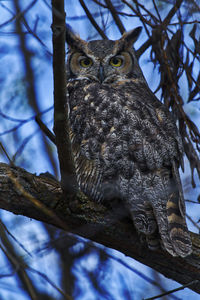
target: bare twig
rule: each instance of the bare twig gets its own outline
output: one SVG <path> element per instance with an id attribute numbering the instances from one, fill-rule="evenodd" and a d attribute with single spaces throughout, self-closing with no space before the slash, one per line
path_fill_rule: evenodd
<path id="1" fill-rule="evenodd" d="M 181 24 L 184 25 L 199 24 L 200 24 L 200 21 L 196 20 L 192 20 L 194 21 L 182 21 Z M 169 24 L 169 26 L 175 26 L 180 25 L 180 21 L 178 22 L 174 22 Z"/>
<path id="2" fill-rule="evenodd" d="M 187 213 L 186 215 L 187 217 L 190 221 L 198 230 L 200 233 L 200 226 L 196 223 L 198 222 L 195 222 Z M 197 204 L 198 204 L 198 203 L 197 202 Z"/>
<path id="3" fill-rule="evenodd" d="M 32 272 L 37 274 L 45 280 L 55 289 L 67 300 L 72 300 L 72 298 L 61 290 L 57 285 L 44 274 L 41 272 L 30 267 L 25 263 L 23 262 L 21 258 L 17 257 L 17 254 L 16 254 L 14 249 L 11 244 L 7 238 L 5 233 L 1 231 L 0 230 L 0 235 L 3 240 L 6 247 L 5 246 L 0 244 L 0 248 L 4 253 L 7 257 L 13 266 L 13 272 L 9 274 L 6 274 L 0 277 L 11 276 L 15 274 L 17 272 L 23 284 L 26 285 L 27 290 L 30 296 L 30 299 L 34 300 L 38 300 L 39 295 L 38 294 L 37 290 L 35 290 L 34 286 L 31 281 L 28 275 L 28 271 Z"/>
<path id="4" fill-rule="evenodd" d="M 173 293 L 181 290 L 185 288 L 190 287 L 190 286 L 198 283 L 199 281 L 200 280 L 195 280 L 191 282 L 180 287 L 169 291 L 155 296 L 156 297 L 146 298 L 143 300 L 152 300 L 157 299 L 162 297 Z"/>
<path id="5" fill-rule="evenodd" d="M 133 14 L 129 14 L 125 12 L 121 12 L 120 9 L 122 5 L 116 5 L 115 8 L 117 10 L 117 14 L 119 15 L 131 17 L 135 17 L 134 16 Z M 92 1 L 101 7 L 105 9 L 108 9 L 108 7 L 97 0 L 92 0 Z"/>
<path id="6" fill-rule="evenodd" d="M 108 253 L 106 253 L 107 256 L 113 260 L 114 260 L 122 265 L 133 272 L 139 276 L 144 280 L 149 283 L 159 288 L 161 291 L 166 292 L 164 288 L 155 280 L 151 278 L 148 276 L 147 276 L 142 272 L 141 272 L 137 269 L 132 266 L 131 266 L 121 259 L 117 257 L 115 257 L 115 256 Z M 178 297 L 172 295 L 172 298 L 177 300 L 180 298 L 176 298 Z"/>
<path id="7" fill-rule="evenodd" d="M 12 22 L 17 19 L 19 19 L 26 13 L 36 4 L 37 0 L 33 0 L 23 11 L 18 11 L 16 15 L 15 15 L 11 18 L 5 22 L 1 24 L 0 23 L 0 28 L 10 24 Z"/>
<path id="8" fill-rule="evenodd" d="M 117 12 L 115 8 L 110 0 L 105 0 L 106 3 L 108 8 L 109 9 L 116 24 L 121 34 L 123 34 L 125 32 L 125 28 L 119 17 Z"/>
<path id="9" fill-rule="evenodd" d="M 79 0 L 79 1 L 87 16 L 91 23 L 97 31 L 102 37 L 104 39 L 108 39 L 104 32 L 102 30 L 94 19 L 92 15 L 86 5 L 83 0 Z"/>
<path id="10" fill-rule="evenodd" d="M 37 300 L 38 298 L 38 293 L 33 284 L 32 281 L 28 275 L 26 269 L 26 265 L 23 261 L 21 257 L 18 256 L 15 250 L 15 249 L 8 239 L 6 234 L 3 228 L 1 226 L 0 233 L 1 242 L 0 244 L 0 248 L 3 252 L 10 262 L 13 268 L 13 273 L 15 273 L 16 272 L 22 284 L 22 285 L 27 292 L 31 300 Z"/>
<path id="11" fill-rule="evenodd" d="M 11 24 L 8 22 L 10 22 L 16 19 L 17 18 L 21 18 L 22 21 L 27 29 L 27 30 L 32 36 L 38 40 L 38 41 L 42 46 L 45 50 L 47 54 L 51 57 L 52 55 L 52 53 L 50 52 L 45 44 L 39 37 L 36 33 L 36 26 L 33 27 L 35 27 L 34 30 L 32 30 L 27 22 L 25 17 L 25 13 L 34 5 L 36 1 L 33 1 L 25 10 L 17 15 L 9 9 L 6 6 L 6 8 L 9 12 L 9 13 L 13 15 L 13 18 L 9 19 L 11 20 L 6 21 L 6 24 Z M 38 18 L 37 20 L 35 26 L 38 22 Z M 5 7 L 4 4 L 3 7 Z M 2 26 L 1 24 L 0 27 Z"/>
<path id="12" fill-rule="evenodd" d="M 106 9 L 107 9 L 107 6 L 100 2 L 101 1 L 96 0 L 92 0 L 93 2 L 97 4 L 97 5 Z"/>
<path id="13" fill-rule="evenodd" d="M 135 14 L 137 16 L 138 16 L 143 23 L 144 24 L 146 23 L 147 24 L 153 28 L 155 27 L 154 23 L 153 25 L 152 22 L 147 19 L 136 9 L 128 2 L 126 0 L 122 0 L 122 2 L 128 6 Z M 149 11 L 147 15 L 148 17 L 149 15 Z"/>
<path id="14" fill-rule="evenodd" d="M 22 20 L 29 33 L 32 34 L 32 35 L 41 45 L 45 50 L 49 57 L 52 57 L 52 53 L 50 52 L 45 44 L 35 32 L 36 31 L 32 30 L 26 20 L 25 16 L 23 14 L 22 19 Z"/>
<path id="15" fill-rule="evenodd" d="M 19 240 L 17 240 L 15 236 L 8 230 L 4 223 L 0 220 L 0 227 L 3 227 L 5 231 L 6 231 L 9 236 L 11 236 L 11 237 L 24 251 L 29 255 L 27 256 L 31 256 L 33 255 L 29 252 L 28 251 Z"/>
<path id="16" fill-rule="evenodd" d="M 0 136 L 2 136 L 15 131 L 16 130 L 17 130 L 21 127 L 27 123 L 33 121 L 31 120 L 35 120 L 38 116 L 39 119 L 39 116 L 45 113 L 46 113 L 52 109 L 52 107 L 51 107 L 47 109 L 42 112 L 41 112 L 26 119 L 20 119 L 12 117 L 0 111 L 0 116 L 4 117 L 3 118 L 13 122 L 19 123 L 17 125 L 9 129 L 2 132 L 0 132 Z"/>
<path id="17" fill-rule="evenodd" d="M 36 116 L 35 119 L 40 128 L 51 141 L 56 145 L 56 141 L 55 136 L 42 121 L 39 117 L 40 116 Z"/>
<path id="18" fill-rule="evenodd" d="M 147 13 L 147 14 L 152 20 L 153 21 L 154 21 L 156 25 L 157 23 L 158 25 L 159 21 L 154 14 L 151 13 L 144 5 L 140 3 L 136 0 L 133 0 L 133 1 L 137 7 L 139 7 Z"/>
<path id="19" fill-rule="evenodd" d="M 167 26 L 170 22 L 173 17 L 176 13 L 180 7 L 183 1 L 184 0 L 176 0 L 176 1 L 172 8 L 169 12 L 166 17 L 162 23 L 162 27 L 164 28 L 168 27 Z"/>
<path id="20" fill-rule="evenodd" d="M 4 147 L 2 142 L 0 142 L 0 147 L 1 147 L 3 152 L 7 158 L 11 166 L 12 164 L 13 166 L 13 163 L 8 154 L 5 148 L 6 147 Z"/>
<path id="21" fill-rule="evenodd" d="M 155 10 L 157 14 L 159 21 L 162 22 L 159 11 L 158 10 L 157 6 L 155 2 L 155 0 L 152 0 L 154 7 Z"/>
<path id="22" fill-rule="evenodd" d="M 47 275 L 41 272 L 30 267 L 28 267 L 27 270 L 32 271 L 30 272 L 35 273 L 37 274 L 50 284 L 53 288 L 57 290 L 64 298 L 64 299 L 69 300 L 73 300 L 73 298 L 72 297 L 68 295 L 64 292 L 51 280 L 49 278 Z"/>

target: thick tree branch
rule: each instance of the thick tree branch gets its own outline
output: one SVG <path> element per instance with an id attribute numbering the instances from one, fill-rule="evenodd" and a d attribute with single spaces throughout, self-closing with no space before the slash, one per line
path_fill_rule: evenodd
<path id="1" fill-rule="evenodd" d="M 37 176 L 27 172 L 21 168 L 11 167 L 5 164 L 0 164 L 0 207 L 16 214 L 22 215 L 42 221 L 54 225 L 67 231 L 87 238 L 111 248 L 115 249 L 151 267 L 166 276 L 177 281 L 182 284 L 187 284 L 200 278 L 200 238 L 198 235 L 191 233 L 193 244 L 193 254 L 185 259 L 172 257 L 166 252 L 161 250 L 155 251 L 151 251 L 146 248 L 145 244 L 141 244 L 138 236 L 134 229 L 132 222 L 127 219 L 119 219 L 114 212 L 107 209 L 88 200 L 85 196 L 80 194 L 74 202 L 70 204 L 64 201 L 62 190 L 59 183 L 54 179 L 42 176 Z M 196 284 L 189 287 L 196 292 L 200 294 L 200 281 Z"/>

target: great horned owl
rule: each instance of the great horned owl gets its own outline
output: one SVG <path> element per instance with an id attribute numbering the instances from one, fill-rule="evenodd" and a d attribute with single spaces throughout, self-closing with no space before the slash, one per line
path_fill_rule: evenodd
<path id="1" fill-rule="evenodd" d="M 183 150 L 182 141 L 170 112 L 155 96 L 148 87 L 138 63 L 132 46 L 141 31 L 141 26 L 126 33 L 118 40 L 93 40 L 88 43 L 67 29 L 66 38 L 69 49 L 67 64 L 67 99 L 69 107 L 69 121 L 71 130 L 70 134 L 78 182 L 81 190 L 93 200 L 108 202 L 115 198 L 120 198 L 129 212 L 137 231 L 145 236 L 149 247 L 154 248 L 154 236 L 159 233 L 162 247 L 168 251 L 171 255 L 185 257 L 191 253 L 191 240 L 186 224 L 184 199 L 178 169 L 182 162 Z"/>

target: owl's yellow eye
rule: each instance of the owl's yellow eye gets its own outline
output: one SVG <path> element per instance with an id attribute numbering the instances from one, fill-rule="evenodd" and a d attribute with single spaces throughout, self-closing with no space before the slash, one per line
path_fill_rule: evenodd
<path id="1" fill-rule="evenodd" d="M 93 62 L 91 61 L 93 60 L 87 57 L 80 59 L 79 64 L 80 62 L 81 67 L 86 68 L 90 67 L 91 65 L 92 67 Z"/>
<path id="2" fill-rule="evenodd" d="M 119 57 L 115 56 L 116 57 L 112 57 L 110 60 L 110 65 L 114 67 L 120 67 L 123 63 L 123 59 Z"/>

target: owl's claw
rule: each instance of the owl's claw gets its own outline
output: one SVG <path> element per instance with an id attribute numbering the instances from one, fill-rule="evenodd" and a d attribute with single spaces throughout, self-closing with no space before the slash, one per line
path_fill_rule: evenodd
<path id="1" fill-rule="evenodd" d="M 154 217 L 150 214 L 148 214 L 144 211 L 140 212 L 136 211 L 138 212 L 132 212 L 133 221 L 135 226 L 138 231 L 145 234 L 146 235 L 150 235 L 154 234 L 157 228 L 157 225 Z"/>

